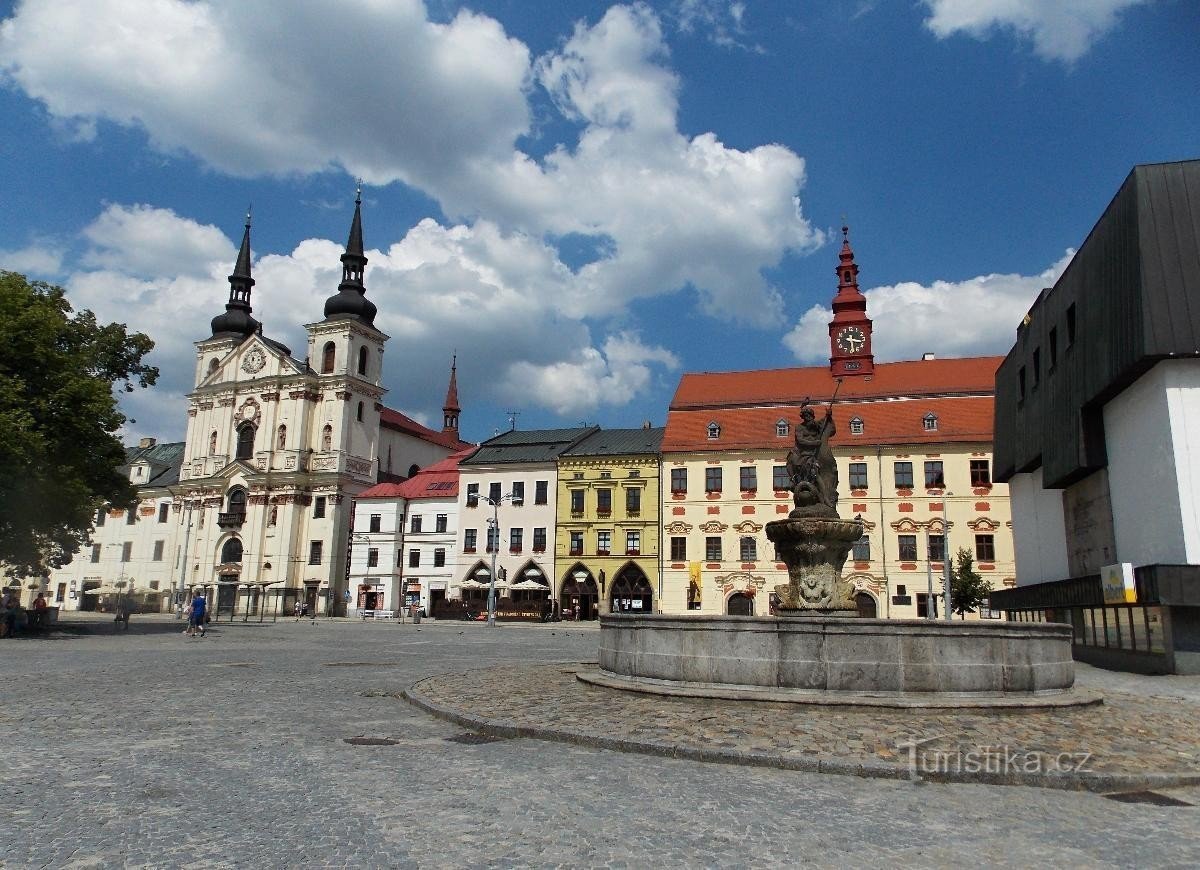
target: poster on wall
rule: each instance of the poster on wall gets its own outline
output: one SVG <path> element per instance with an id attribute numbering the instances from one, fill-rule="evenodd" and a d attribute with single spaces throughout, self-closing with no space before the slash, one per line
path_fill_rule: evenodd
<path id="1" fill-rule="evenodd" d="M 1132 563 L 1118 563 L 1116 564 L 1103 566 L 1100 572 L 1104 604 L 1129 604 L 1136 603 L 1136 590 Z"/>

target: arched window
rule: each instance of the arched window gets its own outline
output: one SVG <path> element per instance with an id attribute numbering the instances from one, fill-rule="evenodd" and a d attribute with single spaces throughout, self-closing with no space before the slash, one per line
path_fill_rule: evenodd
<path id="1" fill-rule="evenodd" d="M 321 373 L 331 373 L 334 371 L 335 351 L 335 344 L 332 342 L 327 342 L 324 346 L 322 357 L 322 362 Z"/>
<path id="2" fill-rule="evenodd" d="M 209 445 L 209 449 L 208 451 L 210 455 L 215 455 L 217 448 L 218 433 L 214 431 L 210 434 Z"/>
<path id="3" fill-rule="evenodd" d="M 720 437 L 720 425 L 715 421 L 713 421 L 708 424 L 707 431 L 707 437 L 710 439 L 716 439 Z"/>
<path id="4" fill-rule="evenodd" d="M 321 452 L 329 452 L 332 448 L 332 427 L 330 424 L 326 424 L 322 431 Z"/>
<path id="5" fill-rule="evenodd" d="M 214 356 L 209 362 L 207 370 L 207 375 L 212 375 L 217 369 L 219 365 L 219 359 Z"/>
<path id="6" fill-rule="evenodd" d="M 357 370 L 359 375 L 366 375 L 367 371 L 367 364 L 368 352 L 366 346 L 364 346 L 359 348 L 358 359 L 358 366 Z"/>
<path id="7" fill-rule="evenodd" d="M 220 560 L 221 564 L 241 563 L 243 554 L 243 546 L 241 542 L 238 538 L 230 538 L 222 547 Z"/>
<path id="8" fill-rule="evenodd" d="M 281 450 L 286 448 L 286 437 L 287 433 L 286 426 L 281 424 L 278 428 L 277 433 L 277 449 Z"/>
<path id="9" fill-rule="evenodd" d="M 244 460 L 252 458 L 254 447 L 255 427 L 249 423 L 245 423 L 237 429 L 237 439 L 236 458 Z"/>
<path id="10" fill-rule="evenodd" d="M 235 488 L 230 491 L 228 495 L 228 512 L 233 513 L 244 514 L 246 510 L 246 490 L 239 488 Z"/>
<path id="11" fill-rule="evenodd" d="M 359 422 L 363 421 L 363 415 L 364 407 L 363 402 L 359 401 L 357 405 L 357 410 L 356 415 Z"/>

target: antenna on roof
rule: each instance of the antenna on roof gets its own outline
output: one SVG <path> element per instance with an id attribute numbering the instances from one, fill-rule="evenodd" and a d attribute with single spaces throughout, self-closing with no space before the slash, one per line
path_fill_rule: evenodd
<path id="1" fill-rule="evenodd" d="M 510 424 L 510 431 L 515 431 L 518 418 L 522 412 L 518 410 L 507 410 L 505 413 Z"/>

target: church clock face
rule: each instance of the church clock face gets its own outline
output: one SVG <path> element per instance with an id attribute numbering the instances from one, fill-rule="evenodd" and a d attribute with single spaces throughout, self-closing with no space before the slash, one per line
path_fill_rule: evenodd
<path id="1" fill-rule="evenodd" d="M 244 357 L 241 368 L 249 374 L 254 374 L 261 370 L 265 364 L 265 356 L 263 352 L 260 348 L 251 348 Z"/>
<path id="2" fill-rule="evenodd" d="M 836 337 L 836 344 L 839 349 L 846 353 L 857 353 L 865 347 L 866 341 L 866 337 L 862 330 L 856 326 L 843 328 Z"/>

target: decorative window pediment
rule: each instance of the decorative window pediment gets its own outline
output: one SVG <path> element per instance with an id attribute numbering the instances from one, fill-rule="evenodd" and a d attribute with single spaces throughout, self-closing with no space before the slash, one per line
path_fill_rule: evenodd
<path id="1" fill-rule="evenodd" d="M 717 520 L 711 520 L 699 526 L 700 531 L 710 534 L 722 533 L 728 530 L 729 526 L 720 522 Z"/>
<path id="2" fill-rule="evenodd" d="M 974 520 L 968 522 L 967 525 L 971 530 L 979 532 L 992 532 L 999 528 L 999 523 L 986 517 L 979 517 Z"/>
<path id="3" fill-rule="evenodd" d="M 677 535 L 689 533 L 692 530 L 693 526 L 680 520 L 677 520 L 663 527 L 667 533 Z"/>
<path id="4" fill-rule="evenodd" d="M 890 524 L 893 529 L 898 532 L 909 533 L 916 532 L 920 527 L 916 522 L 909 518 L 905 518 L 898 521 L 895 521 Z"/>
<path id="5" fill-rule="evenodd" d="M 753 534 L 763 530 L 763 525 L 755 523 L 751 520 L 747 519 L 738 524 L 733 525 L 733 529 L 738 532 L 744 534 Z"/>

